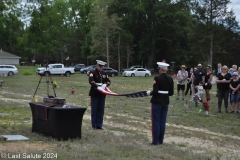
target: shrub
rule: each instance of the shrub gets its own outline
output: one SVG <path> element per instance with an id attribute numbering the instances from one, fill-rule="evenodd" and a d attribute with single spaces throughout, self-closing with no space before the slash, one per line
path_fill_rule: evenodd
<path id="1" fill-rule="evenodd" d="M 22 73 L 22 75 L 32 75 L 33 74 L 32 71 L 26 70 L 25 69 Z"/>

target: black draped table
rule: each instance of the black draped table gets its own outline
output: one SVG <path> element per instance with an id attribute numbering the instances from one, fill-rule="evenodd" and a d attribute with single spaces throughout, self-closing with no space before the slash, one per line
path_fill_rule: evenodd
<path id="1" fill-rule="evenodd" d="M 30 102 L 29 104 L 31 108 L 32 114 L 32 132 L 40 132 L 48 134 L 58 139 L 66 140 L 70 138 L 81 138 L 81 134 L 82 120 L 84 113 L 86 110 L 86 108 L 75 106 L 69 106 L 65 108 L 61 105 L 55 105 L 47 103 L 39 102 Z"/>

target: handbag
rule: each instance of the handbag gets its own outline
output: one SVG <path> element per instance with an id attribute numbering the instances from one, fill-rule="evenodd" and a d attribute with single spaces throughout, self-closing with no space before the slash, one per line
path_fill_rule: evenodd
<path id="1" fill-rule="evenodd" d="M 213 76 L 211 82 L 210 82 L 212 85 L 216 83 L 216 78 L 217 77 Z"/>
<path id="2" fill-rule="evenodd" d="M 240 98 L 240 91 L 238 89 L 238 98 Z"/>

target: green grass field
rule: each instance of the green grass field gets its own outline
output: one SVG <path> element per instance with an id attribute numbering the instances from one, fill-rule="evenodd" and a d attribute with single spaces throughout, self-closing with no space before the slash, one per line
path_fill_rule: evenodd
<path id="1" fill-rule="evenodd" d="M 9 134 L 16 134 L 25 136 L 30 139 L 26 141 L 0 141 L 0 153 L 12 155 L 22 154 L 35 154 L 54 153 L 58 158 L 45 158 L 48 159 L 59 159 L 64 160 L 68 159 L 111 160 L 125 159 L 132 160 L 147 159 L 186 160 L 227 159 L 232 160 L 240 158 L 240 115 L 225 113 L 217 114 L 216 84 L 211 91 L 210 115 L 206 116 L 204 112 L 199 112 L 202 106 L 195 107 L 194 103 L 188 101 L 189 105 L 189 110 L 184 109 L 184 101 L 175 101 L 176 96 L 176 82 L 175 85 L 175 94 L 171 98 L 171 104 L 175 107 L 169 108 L 164 145 L 158 146 L 152 146 L 148 144 L 151 142 L 151 130 L 150 97 L 134 98 L 107 96 L 106 100 L 104 122 L 104 130 L 93 130 L 91 127 L 90 112 L 90 99 L 88 95 L 90 87 L 88 83 L 88 77 L 84 74 L 78 73 L 70 77 L 52 76 L 52 79 L 58 83 L 56 90 L 57 96 L 66 99 L 67 104 L 86 107 L 87 109 L 83 117 L 82 132 L 82 139 L 71 139 L 67 141 L 59 141 L 49 136 L 31 132 L 32 119 L 30 107 L 28 103 L 32 101 L 34 93 L 41 77 L 35 74 L 37 68 L 29 66 L 19 66 L 19 74 L 12 77 L 0 77 L 4 82 L 2 88 L 0 88 L 0 135 Z M 119 93 L 129 93 L 152 89 L 153 77 L 124 77 L 120 76 L 109 78 L 113 82 L 109 88 L 114 92 Z M 42 77 L 36 96 L 40 102 L 47 93 L 46 77 Z M 75 93 L 71 94 L 71 87 L 74 87 Z M 50 88 L 49 93 L 53 95 L 53 90 Z M 185 98 L 190 100 L 190 95 Z M 229 111 L 231 107 L 229 103 Z M 5 159 L 1 156 L 0 159 Z"/>

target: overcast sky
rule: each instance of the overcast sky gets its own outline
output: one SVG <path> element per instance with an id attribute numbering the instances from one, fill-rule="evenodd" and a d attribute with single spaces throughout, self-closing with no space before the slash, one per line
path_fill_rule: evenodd
<path id="1" fill-rule="evenodd" d="M 229 11 L 231 8 L 233 9 L 236 16 L 236 20 L 240 23 L 240 0 L 230 0 L 231 2 L 228 6 Z M 22 0 L 22 2 L 26 2 L 28 0 Z"/>
<path id="2" fill-rule="evenodd" d="M 231 7 L 232 8 L 236 16 L 236 20 L 237 20 L 239 24 L 240 22 L 240 0 L 230 0 L 231 2 L 228 6 L 230 11 Z"/>

